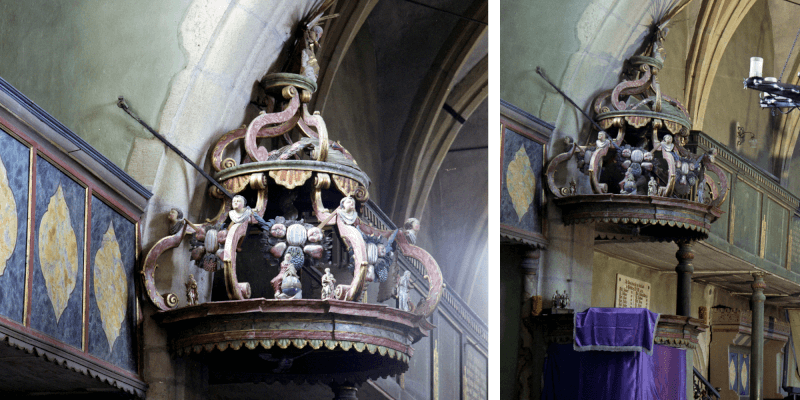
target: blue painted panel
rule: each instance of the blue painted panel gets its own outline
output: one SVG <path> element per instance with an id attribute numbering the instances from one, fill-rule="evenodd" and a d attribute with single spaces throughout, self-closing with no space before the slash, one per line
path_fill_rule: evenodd
<path id="1" fill-rule="evenodd" d="M 27 244 L 27 224 L 29 189 L 30 149 L 3 131 L 0 131 L 0 158 L 5 167 L 8 182 L 16 205 L 17 227 L 16 244 L 10 258 L 5 263 L 5 269 L 0 278 L 0 315 L 20 323 L 23 323 Z"/>
<path id="2" fill-rule="evenodd" d="M 729 359 L 728 364 L 729 376 L 732 369 L 734 372 L 735 378 L 729 381 L 729 389 L 739 392 L 739 372 L 738 374 L 739 368 L 739 354 L 731 352 L 729 352 Z M 730 365 L 733 364 L 733 366 Z"/>
<path id="3" fill-rule="evenodd" d="M 500 223 L 530 232 L 537 233 L 542 233 L 541 220 L 543 145 L 506 128 L 504 132 L 503 149 L 503 156 L 500 214 Z M 532 175 L 535 179 L 535 186 L 524 190 L 533 190 L 533 198 L 526 211 L 520 216 L 515 208 L 509 189 L 509 185 L 513 185 L 517 182 L 507 182 L 507 175 L 510 163 L 515 160 L 519 149 L 523 149 L 529 160 Z"/>
<path id="4" fill-rule="evenodd" d="M 47 161 L 37 157 L 35 231 L 36 244 L 34 248 L 33 288 L 31 302 L 32 308 L 30 326 L 62 342 L 80 349 L 82 344 L 83 312 L 83 275 L 85 240 L 85 189 Z M 58 321 L 48 292 L 41 266 L 39 250 L 39 235 L 41 223 L 51 198 L 55 195 L 60 185 L 69 211 L 69 222 L 76 237 L 78 266 L 75 287 L 69 295 L 67 305 Z"/>
<path id="5" fill-rule="evenodd" d="M 92 201 L 90 260 L 90 266 L 88 274 L 89 280 L 89 328 L 88 332 L 89 340 L 88 346 L 90 354 L 132 372 L 137 372 L 137 368 L 135 352 L 135 288 L 134 283 L 135 255 L 135 225 L 97 198 L 93 196 Z M 111 268 L 105 265 L 96 265 L 96 255 L 103 245 L 103 238 L 112 223 L 118 245 L 126 281 L 115 283 L 121 287 L 127 287 L 127 298 L 125 312 L 125 317 L 122 321 L 118 336 L 110 346 L 104 327 L 95 289 L 96 268 Z"/>
<path id="6" fill-rule="evenodd" d="M 740 395 L 749 395 L 749 391 L 750 385 L 749 386 L 750 370 L 750 359 L 749 355 L 745 354 L 740 354 L 740 365 L 739 372 L 741 384 L 741 388 Z"/>

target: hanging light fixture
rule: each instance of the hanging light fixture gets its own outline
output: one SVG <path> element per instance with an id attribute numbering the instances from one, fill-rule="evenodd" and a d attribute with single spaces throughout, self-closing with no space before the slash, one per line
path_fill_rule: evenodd
<path id="1" fill-rule="evenodd" d="M 744 88 L 754 89 L 762 92 L 759 97 L 759 103 L 762 108 L 767 108 L 776 109 L 784 114 L 792 111 L 800 106 L 800 86 L 781 82 L 784 73 L 789 60 L 793 52 L 794 47 L 800 34 L 799 29 L 795 39 L 788 55 L 780 77 L 777 79 L 773 77 L 762 77 L 763 73 L 763 58 L 759 57 L 751 57 L 750 62 L 750 70 L 749 77 L 744 79 Z M 785 112 L 780 109 L 787 109 Z"/>

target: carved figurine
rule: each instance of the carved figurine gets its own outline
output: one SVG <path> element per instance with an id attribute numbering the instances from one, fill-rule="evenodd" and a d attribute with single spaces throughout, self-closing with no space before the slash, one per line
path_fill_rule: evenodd
<path id="1" fill-rule="evenodd" d="M 420 221 L 415 218 L 409 218 L 405 222 L 403 231 L 410 244 L 416 244 L 417 235 L 420 229 Z"/>
<path id="2" fill-rule="evenodd" d="M 320 228 L 325 225 L 336 225 L 339 233 L 348 248 L 352 252 L 354 277 L 350 285 L 338 285 L 335 291 L 336 299 L 352 301 L 357 299 L 360 295 L 365 283 L 374 281 L 374 267 L 368 263 L 366 245 L 365 241 L 361 232 L 356 226 L 359 219 L 355 207 L 356 202 L 352 196 L 341 198 L 339 207 L 332 212 L 317 211 L 317 216 L 322 221 L 319 226 Z"/>
<path id="3" fill-rule="evenodd" d="M 321 293 L 321 299 L 326 300 L 324 299 L 329 299 L 333 297 L 336 280 L 334 276 L 330 271 L 330 268 L 325 268 L 325 273 L 321 279 L 322 286 Z"/>
<path id="4" fill-rule="evenodd" d="M 245 222 L 249 220 L 252 214 L 252 211 L 250 207 L 246 206 L 246 202 L 243 196 L 239 195 L 235 195 L 232 200 L 232 209 L 228 214 L 232 224 L 240 224 Z"/>
<path id="5" fill-rule="evenodd" d="M 651 177 L 648 183 L 648 196 L 657 196 L 658 194 L 658 185 L 654 177 Z"/>
<path id="6" fill-rule="evenodd" d="M 633 172 L 630 167 L 625 174 L 625 178 L 620 182 L 621 194 L 636 195 L 637 193 L 636 180 L 635 180 Z"/>
<path id="7" fill-rule="evenodd" d="M 597 149 L 600 149 L 606 147 L 610 145 L 610 140 L 607 135 L 605 131 L 599 131 L 598 134 L 598 138 L 596 141 L 596 145 Z"/>
<path id="8" fill-rule="evenodd" d="M 186 222 L 184 219 L 183 212 L 177 208 L 173 208 L 169 211 L 168 220 L 171 224 L 169 230 L 169 235 L 174 235 L 178 233 L 182 229 Z"/>
<path id="9" fill-rule="evenodd" d="M 189 306 L 193 306 L 198 304 L 197 283 L 192 273 L 191 275 L 190 273 L 188 281 L 185 284 L 186 290 L 187 302 Z"/>
<path id="10" fill-rule="evenodd" d="M 280 272 L 270 281 L 272 285 L 275 292 L 274 296 L 277 300 L 281 294 L 282 283 L 283 277 L 288 268 L 288 267 L 292 265 L 292 255 L 287 253 L 284 258 L 280 265 Z"/>
<path id="11" fill-rule="evenodd" d="M 293 263 L 289 263 L 283 275 L 281 285 L 281 293 L 276 297 L 279 299 L 302 299 L 302 290 L 300 281 Z"/>
<path id="12" fill-rule="evenodd" d="M 654 141 L 655 145 L 651 153 L 661 150 L 662 152 L 673 153 L 674 149 L 673 137 L 669 134 L 665 134 L 662 141 L 658 141 L 654 133 L 653 143 Z"/>
<path id="13" fill-rule="evenodd" d="M 410 271 L 405 271 L 398 281 L 396 288 L 396 293 L 398 308 L 404 311 L 412 312 L 413 304 L 410 299 L 409 295 L 410 283 L 411 285 Z"/>

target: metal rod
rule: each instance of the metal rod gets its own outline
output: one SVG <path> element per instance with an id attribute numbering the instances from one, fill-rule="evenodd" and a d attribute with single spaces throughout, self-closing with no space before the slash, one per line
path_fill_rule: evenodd
<path id="1" fill-rule="evenodd" d="M 229 192 L 218 182 L 190 159 L 176 147 L 137 116 L 131 111 L 124 99 L 123 96 L 119 96 L 117 104 L 124 111 L 148 130 L 152 134 L 172 150 L 184 160 L 192 166 L 210 182 L 213 184 L 225 194 L 228 198 L 233 198 L 233 194 Z"/>
<path id="2" fill-rule="evenodd" d="M 472 147 L 462 148 L 452 149 L 448 150 L 448 153 L 460 152 L 465 151 L 484 150 L 488 149 L 488 146 L 479 146 L 477 147 Z"/>
<path id="3" fill-rule="evenodd" d="M 799 28 L 795 38 L 789 53 L 787 56 L 787 59 L 784 65 L 780 76 L 778 80 L 780 82 L 781 82 L 786 68 L 793 52 L 795 46 L 798 38 L 800 35 L 800 30 Z"/>
<path id="4" fill-rule="evenodd" d="M 560 89 L 547 77 L 543 68 L 536 66 L 536 72 L 549 84 L 560 94 L 568 101 L 589 120 L 599 132 L 604 130 L 580 107 L 567 95 Z"/>

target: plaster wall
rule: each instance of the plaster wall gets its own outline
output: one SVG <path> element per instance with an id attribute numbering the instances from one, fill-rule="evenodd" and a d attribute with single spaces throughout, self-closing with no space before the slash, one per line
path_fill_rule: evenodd
<path id="1" fill-rule="evenodd" d="M 551 2 L 533 2 L 522 0 L 503 0 L 500 5 L 501 21 L 500 32 L 502 39 L 500 45 L 501 68 L 500 73 L 501 88 L 500 93 L 501 98 L 546 121 L 555 121 L 557 114 L 557 107 L 561 100 L 548 94 L 553 91 L 536 73 L 536 67 L 540 66 L 546 70 L 550 78 L 556 82 L 563 82 L 566 66 L 572 54 L 580 50 L 581 46 L 576 27 L 581 16 L 579 10 L 586 9 L 588 1 L 578 0 Z"/>
<path id="2" fill-rule="evenodd" d="M 0 53 L 0 75 L 97 149 L 118 166 L 125 167 L 132 145 L 136 139 L 150 136 L 115 105 L 117 97 L 123 94 L 138 115 L 158 129 L 157 122 L 174 77 L 186 64 L 186 54 L 182 48 L 179 28 L 190 5 L 189 1 L 160 2 L 156 1 L 132 2 L 1 2 L 0 7 Z M 149 317 L 144 317 L 143 374 L 149 385 L 149 398 L 167 398 L 180 399 L 201 398 L 202 385 L 195 385 L 198 368 L 187 368 L 186 362 L 172 360 L 167 350 L 165 335 Z M 157 161 L 163 151 L 163 146 L 157 146 L 147 157 L 153 170 L 152 156 Z"/>
<path id="3" fill-rule="evenodd" d="M 135 2 L 116 1 L 98 2 L 59 2 L 34 0 L 22 2 L 0 2 L 0 54 L 0 75 L 88 142 L 121 168 L 125 168 L 134 138 L 145 138 L 150 136 L 116 106 L 117 97 L 123 94 L 143 120 L 155 126 L 173 78 L 186 62 L 186 56 L 180 46 L 178 28 L 191 2 L 187 0 L 165 2 L 150 0 Z"/>

